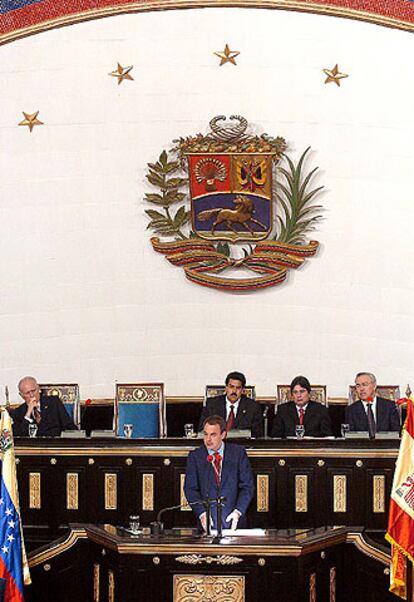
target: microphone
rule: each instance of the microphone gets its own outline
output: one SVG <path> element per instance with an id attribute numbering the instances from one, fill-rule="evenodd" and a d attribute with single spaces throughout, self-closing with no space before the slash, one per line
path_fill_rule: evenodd
<path id="1" fill-rule="evenodd" d="M 268 437 L 268 425 L 269 417 L 268 419 L 269 406 L 267 405 L 265 405 L 263 412 L 264 433 L 263 434 L 265 439 L 269 438 Z"/>
<path id="2" fill-rule="evenodd" d="M 188 502 L 184 504 L 180 504 L 163 508 L 157 514 L 156 521 L 150 522 L 151 535 L 158 535 L 162 534 L 164 530 L 164 526 L 161 520 L 162 515 L 166 512 L 183 508 L 188 505 L 192 507 L 198 505 L 203 505 L 207 507 L 214 503 L 221 504 L 227 502 L 226 497 L 220 496 L 216 498 L 207 498 L 199 500 L 192 502 Z"/>

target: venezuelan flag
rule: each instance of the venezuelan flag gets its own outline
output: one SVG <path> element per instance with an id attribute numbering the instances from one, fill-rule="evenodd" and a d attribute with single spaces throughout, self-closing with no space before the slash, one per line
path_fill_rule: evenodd
<path id="1" fill-rule="evenodd" d="M 0 421 L 0 455 L 2 464 L 1 469 L 0 498 L 0 602 L 20 602 L 24 601 L 23 586 L 30 584 L 30 577 L 24 545 L 20 514 L 17 481 L 11 419 L 7 410 L 2 410 Z"/>

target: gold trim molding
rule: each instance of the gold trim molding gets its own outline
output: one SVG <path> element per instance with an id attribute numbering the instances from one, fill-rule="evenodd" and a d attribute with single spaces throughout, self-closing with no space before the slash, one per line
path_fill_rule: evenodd
<path id="1" fill-rule="evenodd" d="M 94 19 L 129 13 L 150 12 L 157 10 L 165 10 L 212 7 L 216 8 L 224 5 L 221 0 L 160 0 L 156 2 L 147 0 L 140 2 L 134 2 L 128 5 L 96 8 L 77 13 L 57 17 L 46 22 L 39 23 L 3 34 L 0 38 L 0 44 L 5 44 L 24 37 L 59 27 L 70 25 Z M 364 21 L 378 25 L 410 31 L 414 31 L 414 24 L 398 18 L 389 17 L 366 11 L 338 6 L 320 4 L 316 1 L 312 2 L 307 2 L 296 0 L 226 0 L 225 7 L 232 7 L 274 9 L 288 10 L 337 17 L 344 17 L 360 21 Z"/>
<path id="2" fill-rule="evenodd" d="M 188 503 L 184 492 L 185 474 L 183 472 L 180 476 L 180 505 L 182 506 L 181 511 L 191 511 L 191 507 Z"/>
<path id="3" fill-rule="evenodd" d="M 94 563 L 93 568 L 93 598 L 94 602 L 100 602 L 100 566 L 98 563 Z"/>
<path id="4" fill-rule="evenodd" d="M 79 506 L 79 497 L 78 493 L 79 489 L 79 477 L 78 473 L 72 473 L 70 472 L 66 474 L 66 508 L 69 510 L 78 510 Z"/>
<path id="5" fill-rule="evenodd" d="M 226 566 L 238 564 L 244 561 L 243 559 L 238 557 L 226 555 L 207 556 L 203 556 L 200 554 L 190 554 L 176 557 L 176 561 L 186 564 L 194 565 L 206 563 L 208 565 L 215 563 L 221 566 Z"/>
<path id="6" fill-rule="evenodd" d="M 41 509 L 41 474 L 38 472 L 30 472 L 29 475 L 29 509 Z"/>
<path id="7" fill-rule="evenodd" d="M 303 513 L 308 511 L 308 475 L 295 475 L 295 512 L 299 513 Z"/>
<path id="8" fill-rule="evenodd" d="M 146 473 L 142 475 L 142 511 L 154 511 L 154 475 L 151 473 Z"/>
<path id="9" fill-rule="evenodd" d="M 173 580 L 173 602 L 204 602 L 207 600 L 210 602 L 245 602 L 245 576 L 203 575 L 174 575 Z"/>
<path id="10" fill-rule="evenodd" d="M 256 477 L 257 504 L 257 512 L 269 512 L 269 475 L 258 474 Z"/>
<path id="11" fill-rule="evenodd" d="M 105 510 L 117 510 L 117 473 L 105 473 L 104 491 L 105 503 Z"/>
<path id="12" fill-rule="evenodd" d="M 331 567 L 330 569 L 329 582 L 329 602 L 336 602 L 336 567 Z"/>
<path id="13" fill-rule="evenodd" d="M 316 573 L 311 573 L 310 577 L 309 578 L 309 602 L 317 602 L 316 589 Z"/>
<path id="14" fill-rule="evenodd" d="M 346 475 L 333 475 L 333 513 L 345 513 L 347 510 L 347 479 Z"/>
<path id="15" fill-rule="evenodd" d="M 112 570 L 108 570 L 108 602 L 115 602 L 115 580 L 114 571 Z"/>
<path id="16" fill-rule="evenodd" d="M 374 475 L 372 481 L 372 505 L 373 513 L 385 513 L 385 475 Z"/>

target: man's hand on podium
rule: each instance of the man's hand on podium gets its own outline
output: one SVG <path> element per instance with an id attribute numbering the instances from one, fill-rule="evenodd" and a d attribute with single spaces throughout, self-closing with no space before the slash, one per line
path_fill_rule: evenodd
<path id="1" fill-rule="evenodd" d="M 236 509 L 226 517 L 226 522 L 230 522 L 231 520 L 231 530 L 236 530 L 241 514 L 241 512 Z"/>

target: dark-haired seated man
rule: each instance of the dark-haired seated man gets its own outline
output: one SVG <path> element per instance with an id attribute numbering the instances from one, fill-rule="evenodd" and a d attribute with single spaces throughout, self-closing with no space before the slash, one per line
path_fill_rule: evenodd
<path id="1" fill-rule="evenodd" d="M 332 431 L 331 422 L 328 409 L 324 405 L 310 400 L 311 387 L 307 378 L 303 376 L 296 376 L 289 387 L 294 401 L 292 401 L 279 405 L 273 422 L 272 437 L 277 437 L 282 438 L 296 435 L 296 425 L 304 425 L 304 436 L 319 437 L 332 436 Z"/>
<path id="2" fill-rule="evenodd" d="M 400 418 L 395 403 L 391 400 L 379 397 L 376 394 L 377 383 L 375 375 L 367 372 L 361 372 L 356 375 L 355 381 L 355 385 L 359 400 L 353 403 L 346 408 L 346 421 L 349 425 L 351 431 L 366 431 L 370 432 L 370 436 L 374 436 L 376 432 L 383 431 L 400 431 Z"/>
<path id="3" fill-rule="evenodd" d="M 19 381 L 18 387 L 19 393 L 24 401 L 17 409 L 12 412 L 13 426 L 13 432 L 15 436 L 29 436 L 29 424 L 37 424 L 37 436 L 50 437 L 60 436 L 62 430 L 76 430 L 76 427 L 58 396 L 46 396 L 41 393 L 40 388 L 35 378 L 27 376 Z"/>
<path id="4" fill-rule="evenodd" d="M 228 374 L 225 380 L 225 394 L 207 399 L 206 404 L 203 408 L 199 423 L 198 431 L 201 431 L 206 418 L 213 415 L 220 416 L 225 420 L 227 432 L 233 429 L 244 430 L 250 430 L 252 437 L 258 438 L 263 436 L 263 420 L 262 411 L 259 403 L 244 395 L 244 388 L 246 384 L 246 380 L 245 375 L 240 372 L 235 371 Z"/>
<path id="5" fill-rule="evenodd" d="M 193 503 L 202 500 L 216 498 L 223 496 L 222 521 L 222 527 L 233 530 L 246 524 L 245 515 L 254 493 L 254 481 L 251 466 L 244 447 L 234 444 L 225 442 L 226 432 L 226 425 L 224 419 L 219 416 L 211 416 L 206 419 L 203 426 L 204 444 L 197 449 L 190 452 L 187 462 L 184 490 L 188 502 Z M 203 530 L 206 530 L 206 510 L 203 505 L 198 504 L 191 506 Z M 213 504 L 211 509 L 212 527 L 217 529 L 217 504 Z"/>

